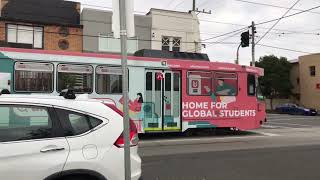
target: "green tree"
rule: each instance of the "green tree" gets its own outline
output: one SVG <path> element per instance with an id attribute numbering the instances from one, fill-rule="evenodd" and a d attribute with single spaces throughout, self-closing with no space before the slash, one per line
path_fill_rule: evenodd
<path id="1" fill-rule="evenodd" d="M 272 100 L 275 98 L 287 98 L 292 94 L 291 90 L 293 86 L 292 85 L 290 81 L 290 71 L 292 66 L 290 62 L 287 61 L 287 58 L 283 57 L 279 58 L 273 55 L 268 55 L 270 56 L 266 56 L 260 57 L 259 62 L 256 63 L 256 66 L 264 69 L 264 76 L 259 79 L 259 81 L 262 93 L 265 97 L 270 99 L 271 110 L 273 107 Z"/>

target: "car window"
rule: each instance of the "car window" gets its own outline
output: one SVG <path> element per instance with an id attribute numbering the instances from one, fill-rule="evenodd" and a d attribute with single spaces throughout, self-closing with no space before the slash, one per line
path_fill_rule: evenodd
<path id="1" fill-rule="evenodd" d="M 58 116 L 60 120 L 64 125 L 65 123 L 68 133 L 68 135 L 77 135 L 82 134 L 96 127 L 102 123 L 102 121 L 93 117 L 88 116 L 84 114 L 82 114 L 75 112 L 67 110 L 60 109 L 56 109 Z"/>
<path id="2" fill-rule="evenodd" d="M 28 140 L 33 139 L 48 138 L 53 137 L 52 122 L 47 108 L 43 107 L 33 106 L 9 105 L 0 105 L 0 112 L 1 116 L 0 121 L 0 141 L 3 142 L 9 141 Z"/>

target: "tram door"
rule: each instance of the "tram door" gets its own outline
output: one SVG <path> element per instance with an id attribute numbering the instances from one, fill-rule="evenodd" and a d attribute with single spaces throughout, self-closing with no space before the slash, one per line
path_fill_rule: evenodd
<path id="1" fill-rule="evenodd" d="M 156 70 L 148 70 L 145 75 L 146 79 L 145 100 L 143 104 L 143 109 L 144 119 L 143 117 L 144 125 L 143 123 L 145 132 L 152 131 L 180 131 L 181 129 L 181 73 L 178 71 Z"/>

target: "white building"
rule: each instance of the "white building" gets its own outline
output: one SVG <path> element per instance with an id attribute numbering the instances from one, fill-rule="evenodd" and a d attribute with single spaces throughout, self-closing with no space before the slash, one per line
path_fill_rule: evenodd
<path id="1" fill-rule="evenodd" d="M 151 27 L 152 35 L 152 40 L 151 49 L 162 50 L 176 51 L 187 52 L 201 52 L 199 21 L 197 15 L 193 12 L 187 13 L 189 12 L 183 12 L 173 11 L 158 9 L 151 9 L 147 16 L 150 16 L 152 20 L 152 29 Z"/>
<path id="2" fill-rule="evenodd" d="M 135 27 L 136 37 L 128 41 L 129 54 L 131 54 L 138 50 L 145 49 L 164 50 L 186 52 L 201 52 L 199 21 L 196 14 L 193 12 L 181 12 L 157 9 L 152 9 L 145 15 L 135 15 Z M 91 52 L 120 53 L 120 40 L 112 38 L 112 12 L 86 8 L 84 8 L 81 15 L 81 21 L 84 28 L 82 33 L 89 36 L 84 36 L 83 43 L 83 47 L 84 51 Z"/>

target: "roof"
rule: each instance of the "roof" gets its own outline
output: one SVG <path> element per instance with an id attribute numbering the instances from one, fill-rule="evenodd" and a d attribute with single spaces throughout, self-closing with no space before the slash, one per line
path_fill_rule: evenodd
<path id="1" fill-rule="evenodd" d="M 176 11 L 172 10 L 159 9 L 155 8 L 151 8 L 149 12 L 146 14 L 148 15 L 152 13 L 152 11 L 158 11 L 162 12 L 177 13 L 187 15 L 189 14 L 190 15 L 192 14 L 189 12 Z"/>
<path id="2" fill-rule="evenodd" d="M 176 69 L 210 70 L 229 71 L 246 71 L 252 73 L 256 73 L 263 76 L 263 69 L 256 67 L 242 66 L 231 63 L 216 62 L 206 61 L 193 61 L 185 59 L 175 58 L 177 59 L 168 59 L 164 58 L 148 57 L 128 56 L 128 64 L 130 61 L 135 62 L 132 64 L 137 64 L 136 61 L 146 61 L 140 63 L 144 66 L 146 62 L 151 63 L 151 62 L 156 64 L 155 66 L 159 67 L 164 68 L 162 63 L 167 62 L 165 67 Z M 80 52 L 71 52 L 51 50 L 26 49 L 0 47 L 0 55 L 4 56 L 3 60 L 9 57 L 10 58 L 18 54 L 25 56 L 32 57 L 31 60 L 37 59 L 50 61 L 53 59 L 61 59 L 66 60 L 66 58 L 70 57 L 69 62 L 71 62 L 70 59 L 74 59 L 78 63 L 81 59 L 87 63 L 89 63 L 88 60 L 90 57 L 90 64 L 94 60 L 101 61 L 98 63 L 102 63 L 106 61 L 112 60 L 121 61 L 121 55 L 115 54 L 86 53 Z M 51 58 L 43 59 L 40 55 L 46 56 Z M 23 61 L 29 59 L 24 57 Z M 53 54 L 57 58 L 52 58 Z M 5 55 L 9 53 L 11 55 Z M 19 59 L 18 57 L 13 59 Z"/>
<path id="3" fill-rule="evenodd" d="M 294 63 L 298 63 L 299 61 L 299 59 L 291 59 L 293 60 L 289 60 L 287 61 L 293 64 Z"/>
<path id="4" fill-rule="evenodd" d="M 64 99 L 64 98 L 60 96 L 46 95 L 30 95 L 8 94 L 10 95 L 5 94 L 4 95 L 0 95 L 0 104 L 4 104 L 19 103 L 46 106 L 53 106 L 63 108 L 72 109 L 86 113 L 94 114 L 95 115 L 105 117 L 110 117 L 117 116 L 117 114 L 113 110 L 106 106 L 100 101 L 93 99 L 85 99 L 81 98 L 72 100 L 70 99 Z"/>
<path id="5" fill-rule="evenodd" d="M 61 0 L 9 0 L 3 7 L 1 11 L 1 20 L 17 21 L 24 22 L 34 22 L 38 24 L 50 24 L 73 25 L 80 25 L 80 3 L 76 2 L 67 1 Z"/>
<path id="6" fill-rule="evenodd" d="M 134 56 L 143 57 L 161 58 L 170 59 L 190 60 L 199 61 L 210 61 L 208 56 L 207 54 L 199 53 L 181 52 L 170 51 L 154 50 L 147 49 L 143 49 L 134 53 Z"/>

